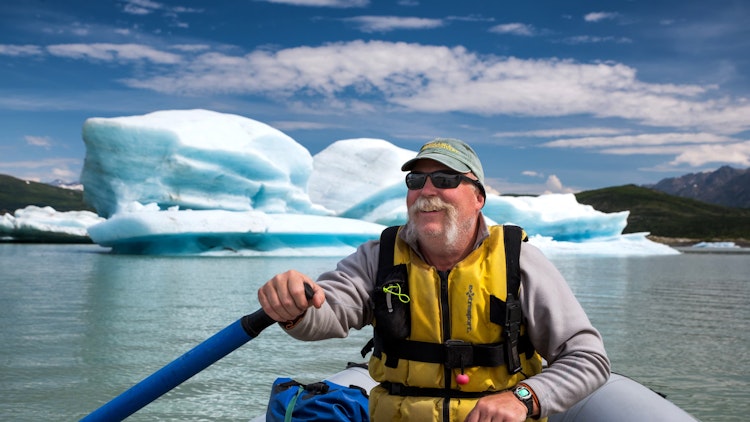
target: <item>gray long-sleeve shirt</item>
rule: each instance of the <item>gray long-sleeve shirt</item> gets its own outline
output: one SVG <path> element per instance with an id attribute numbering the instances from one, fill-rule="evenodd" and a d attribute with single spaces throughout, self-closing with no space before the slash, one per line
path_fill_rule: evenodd
<path id="1" fill-rule="evenodd" d="M 546 361 L 548 365 L 543 372 L 524 381 L 535 393 L 538 398 L 542 417 L 564 411 L 605 383 L 610 374 L 610 365 L 600 333 L 594 328 L 561 274 L 539 249 L 527 243 L 522 243 L 520 261 L 521 271 L 521 286 L 520 297 L 528 334 L 535 348 Z M 304 318 L 293 328 L 287 331 L 292 337 L 302 340 L 316 340 L 347 336 L 350 329 L 360 329 L 371 323 L 373 316 L 372 294 L 377 274 L 379 251 L 379 240 L 363 243 L 356 252 L 340 261 L 335 270 L 321 274 L 317 281 L 326 292 L 326 301 L 320 309 L 310 308 Z M 477 240 L 477 246 L 488 236 L 488 229 L 480 217 L 480 235 Z M 416 245 L 409 245 L 417 252 Z"/>

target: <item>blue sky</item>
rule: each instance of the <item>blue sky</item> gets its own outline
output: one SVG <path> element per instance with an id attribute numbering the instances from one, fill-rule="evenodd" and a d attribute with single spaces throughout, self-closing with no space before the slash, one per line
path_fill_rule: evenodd
<path id="1" fill-rule="evenodd" d="M 337 140 L 364 137 L 384 139 L 414 151 L 427 140 L 437 136 L 461 138 L 473 145 L 482 158 L 489 185 L 504 193 L 571 192 L 633 183 L 646 184 L 692 172 L 712 170 L 724 165 L 750 168 L 750 4 L 744 0 L 579 1 L 423 0 L 213 0 L 173 1 L 141 0 L 51 1 L 29 0 L 0 4 L 0 173 L 39 181 L 77 180 L 86 154 L 80 132 L 85 118 L 139 115 L 158 110 L 202 108 L 241 115 L 270 124 L 288 134 L 314 154 Z"/>

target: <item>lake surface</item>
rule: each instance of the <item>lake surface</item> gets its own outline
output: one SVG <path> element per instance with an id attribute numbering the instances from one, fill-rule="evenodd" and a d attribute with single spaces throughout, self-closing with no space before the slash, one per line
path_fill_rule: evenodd
<path id="1" fill-rule="evenodd" d="M 245 314 L 258 310 L 257 287 L 275 274 L 293 267 L 314 276 L 332 267 L 338 258 L 161 257 L 112 255 L 96 245 L 30 245 L 0 244 L 0 419 L 17 421 L 78 420 Z M 738 421 L 748 419 L 750 405 L 750 254 L 684 254 L 680 255 L 630 258 L 552 258 L 571 286 L 596 327 L 602 332 L 615 372 L 629 376 L 659 392 L 702 421 Z M 370 329 L 352 333 L 347 339 L 308 343 L 293 340 L 274 325 L 255 339 L 132 416 L 129 420 L 198 421 L 246 420 L 263 412 L 272 381 L 278 376 L 289 376 L 304 382 L 317 381 L 344 368 L 347 361 L 363 362 L 359 352 L 371 335 Z"/>

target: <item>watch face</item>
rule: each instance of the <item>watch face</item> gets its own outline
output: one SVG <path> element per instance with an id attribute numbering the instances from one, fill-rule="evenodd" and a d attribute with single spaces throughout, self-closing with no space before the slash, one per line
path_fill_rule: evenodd
<path id="1" fill-rule="evenodd" d="M 525 400 L 531 397 L 531 394 L 529 390 L 525 387 L 521 386 L 522 387 L 518 387 L 515 391 L 515 394 L 520 398 Z"/>

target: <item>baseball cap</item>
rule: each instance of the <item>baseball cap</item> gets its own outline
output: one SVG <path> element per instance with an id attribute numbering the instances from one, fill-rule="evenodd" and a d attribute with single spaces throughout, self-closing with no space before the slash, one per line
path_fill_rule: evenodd
<path id="1" fill-rule="evenodd" d="M 436 138 L 422 146 L 416 157 L 403 164 L 401 168 L 402 171 L 409 171 L 413 169 L 417 161 L 423 159 L 430 159 L 441 163 L 458 172 L 463 173 L 471 172 L 475 175 L 480 183 L 484 186 L 484 172 L 480 161 L 474 150 L 467 144 L 461 140 L 449 138 Z"/>

